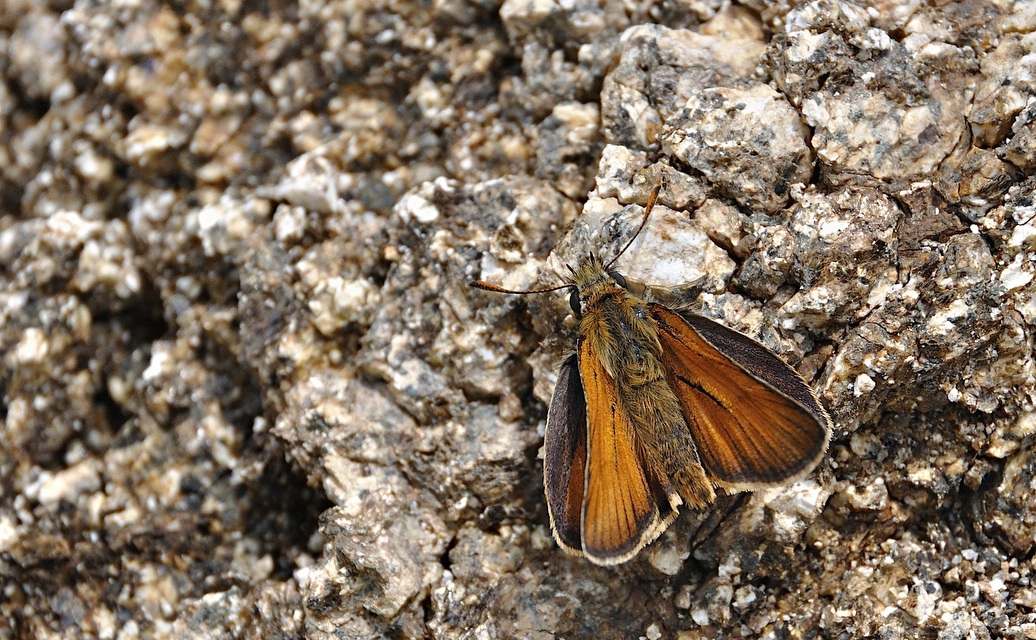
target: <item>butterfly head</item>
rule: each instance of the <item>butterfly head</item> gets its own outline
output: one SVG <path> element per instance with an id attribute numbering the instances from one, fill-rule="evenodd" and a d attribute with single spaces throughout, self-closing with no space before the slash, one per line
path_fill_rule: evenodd
<path id="1" fill-rule="evenodd" d="M 572 289 L 569 299 L 570 305 L 573 311 L 577 316 L 581 316 L 587 304 L 592 304 L 606 296 L 624 292 L 627 288 L 626 280 L 622 275 L 604 264 L 596 254 L 591 253 L 589 257 L 584 261 L 574 273 L 571 285 Z"/>

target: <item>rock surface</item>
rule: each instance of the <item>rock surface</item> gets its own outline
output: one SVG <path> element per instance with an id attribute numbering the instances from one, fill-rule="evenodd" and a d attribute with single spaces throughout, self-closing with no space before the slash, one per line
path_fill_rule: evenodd
<path id="1" fill-rule="evenodd" d="M 11 0 L 0 9 L 0 638 L 620 638 L 841 637 L 1036 638 L 1036 339 L 1036 11 L 1032 2 L 686 2 L 440 2 L 174 3 Z M 469 288 L 476 277 L 516 289 L 557 284 L 592 251 L 609 258 L 626 244 L 655 185 L 663 185 L 655 215 L 616 266 L 630 281 L 757 338 L 794 366 L 817 390 L 837 425 L 828 455 L 815 474 L 789 487 L 721 497 L 708 511 L 688 512 L 630 563 L 607 570 L 561 553 L 552 540 L 542 495 L 540 438 L 559 360 L 575 345 L 576 328 L 564 295 L 504 296 Z"/>

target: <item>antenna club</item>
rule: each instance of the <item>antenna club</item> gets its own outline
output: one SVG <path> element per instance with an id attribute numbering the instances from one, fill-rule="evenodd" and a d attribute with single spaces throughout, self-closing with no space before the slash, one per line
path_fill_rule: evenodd
<path id="1" fill-rule="evenodd" d="M 661 184 L 654 186 L 645 207 L 644 214 L 640 225 L 634 234 L 625 245 L 604 267 L 606 271 L 624 254 L 645 227 L 649 217 L 655 205 L 661 189 Z"/>

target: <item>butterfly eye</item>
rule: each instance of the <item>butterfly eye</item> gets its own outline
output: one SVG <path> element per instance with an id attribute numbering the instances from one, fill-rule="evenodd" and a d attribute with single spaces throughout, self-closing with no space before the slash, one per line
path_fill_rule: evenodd
<path id="1" fill-rule="evenodd" d="M 608 274 L 619 286 L 625 289 L 628 288 L 625 278 L 619 273 L 615 271 L 609 271 Z"/>
<path id="2" fill-rule="evenodd" d="M 581 307 L 580 302 L 579 293 L 578 289 L 572 289 L 569 299 L 570 306 L 575 314 L 577 316 L 581 316 Z"/>

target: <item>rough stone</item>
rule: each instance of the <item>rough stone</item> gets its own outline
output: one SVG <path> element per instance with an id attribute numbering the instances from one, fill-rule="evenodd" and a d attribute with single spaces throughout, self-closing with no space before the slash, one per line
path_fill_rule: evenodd
<path id="1" fill-rule="evenodd" d="M 1034 2 L 805 1 L 631 3 L 587 1 L 191 3 L 0 2 L 0 617 L 3 637 L 120 638 L 371 638 L 1036 637 L 1034 496 L 1036 271 Z M 601 568 L 556 549 L 543 500 L 541 437 L 558 364 L 577 344 L 577 326 L 563 292 L 506 296 L 469 287 L 478 277 L 512 289 L 558 286 L 590 251 L 613 258 L 633 236 L 654 187 L 661 187 L 657 209 L 615 267 L 654 299 L 716 319 L 763 342 L 813 384 L 835 420 L 831 448 L 816 473 L 787 487 L 719 497 L 708 510 L 686 510 L 659 539 L 622 567 Z"/>
<path id="2" fill-rule="evenodd" d="M 745 90 L 721 88 L 700 91 L 689 99 L 684 109 L 667 121 L 667 129 L 662 136 L 662 150 L 693 172 L 699 173 L 719 194 L 732 199 L 745 210 L 775 213 L 784 207 L 790 198 L 789 185 L 806 182 L 812 172 L 812 154 L 806 143 L 806 131 L 799 113 L 778 93 L 766 85 L 757 85 Z"/>

